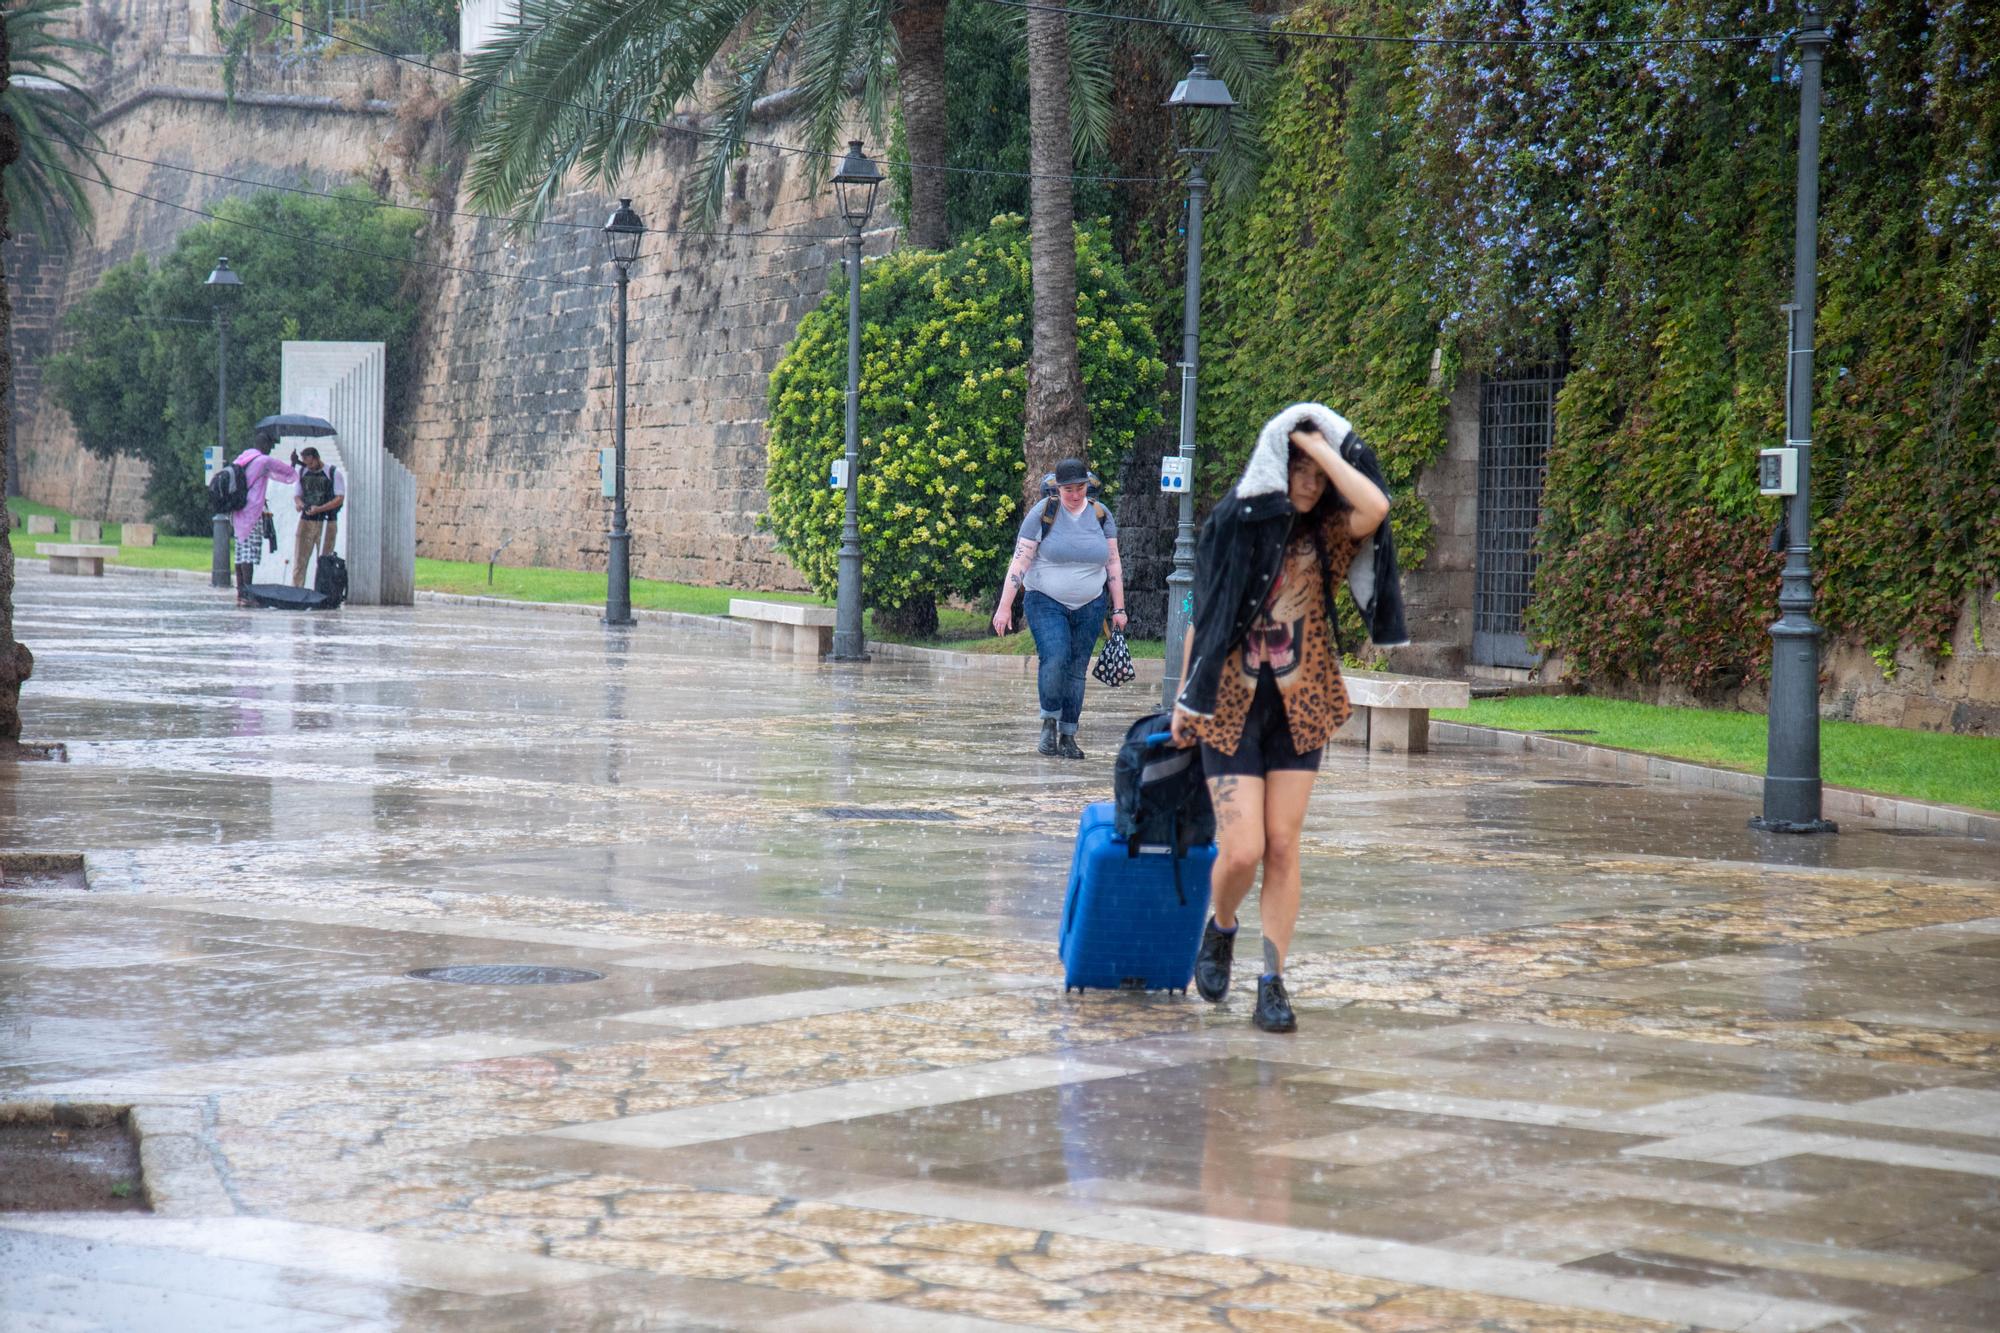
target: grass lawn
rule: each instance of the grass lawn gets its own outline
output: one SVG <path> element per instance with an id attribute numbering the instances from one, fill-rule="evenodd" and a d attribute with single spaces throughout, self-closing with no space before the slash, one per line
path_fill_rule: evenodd
<path id="1" fill-rule="evenodd" d="M 1525 732 L 1588 732 L 1567 738 L 1752 772 L 1764 770 L 1768 721 L 1763 715 L 1730 711 L 1664 707 L 1578 695 L 1479 700 L 1464 710 L 1434 710 L 1435 718 Z M 2000 739 L 1924 732 L 1825 720 L 1821 728 L 1822 775 L 1829 784 L 1986 810 L 2000 810 Z"/>
<path id="2" fill-rule="evenodd" d="M 490 586 L 485 563 L 417 559 L 414 582 L 419 590 L 541 602 L 603 603 L 606 593 L 605 574 L 533 567 L 494 566 Z M 634 608 L 725 616 L 731 597 L 825 605 L 830 604 L 809 594 L 739 591 L 634 578 L 630 595 Z M 1027 656 L 1033 652 L 1033 638 L 1025 632 L 997 640 L 990 632 L 989 613 L 940 609 L 939 635 L 929 639 L 880 634 L 868 614 L 865 633 L 872 639 L 969 652 Z M 211 538 L 160 536 L 156 547 L 124 549 L 108 563 L 145 568 L 211 569 Z M 17 521 L 10 538 L 17 559 L 34 558 L 37 543 L 69 541 L 69 517 L 61 511 L 17 498 L 7 502 Z M 58 534 L 29 536 L 18 524 L 28 514 L 52 515 L 58 519 Z M 1130 646 L 1135 657 L 1160 658 L 1160 641 L 1133 640 Z M 103 543 L 118 544 L 122 525 L 105 523 Z"/>

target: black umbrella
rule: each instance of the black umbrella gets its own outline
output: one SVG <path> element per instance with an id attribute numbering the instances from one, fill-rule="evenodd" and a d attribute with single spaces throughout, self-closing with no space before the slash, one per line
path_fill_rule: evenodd
<path id="1" fill-rule="evenodd" d="M 266 584 L 252 584 L 248 591 L 251 600 L 267 608 L 286 610 L 311 610 L 326 609 L 328 601 L 326 595 L 314 589 L 290 587 L 286 585 Z"/>
<path id="2" fill-rule="evenodd" d="M 302 414 L 279 414 L 264 418 L 256 424 L 256 431 L 275 437 L 323 437 L 337 434 L 336 428 L 323 418 Z"/>

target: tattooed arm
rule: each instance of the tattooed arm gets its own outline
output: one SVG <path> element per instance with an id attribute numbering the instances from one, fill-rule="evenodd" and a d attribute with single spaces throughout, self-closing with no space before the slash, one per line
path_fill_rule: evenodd
<path id="1" fill-rule="evenodd" d="M 1033 564 L 1039 545 L 1038 541 L 1022 538 L 1017 541 L 1014 555 L 1006 574 L 992 622 L 995 634 L 1003 636 L 1017 627 L 1013 612 L 1014 599 L 1018 590 L 1023 586 L 1028 568 Z"/>

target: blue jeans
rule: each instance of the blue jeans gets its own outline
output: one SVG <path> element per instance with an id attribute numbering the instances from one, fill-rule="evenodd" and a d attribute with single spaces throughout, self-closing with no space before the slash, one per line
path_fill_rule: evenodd
<path id="1" fill-rule="evenodd" d="M 1060 733 L 1071 736 L 1076 732 L 1084 696 L 1087 668 L 1108 608 L 1108 587 L 1090 602 L 1074 610 L 1038 591 L 1027 591 L 1024 601 L 1025 615 L 1036 645 L 1039 660 L 1038 681 L 1041 719 L 1060 719 Z"/>

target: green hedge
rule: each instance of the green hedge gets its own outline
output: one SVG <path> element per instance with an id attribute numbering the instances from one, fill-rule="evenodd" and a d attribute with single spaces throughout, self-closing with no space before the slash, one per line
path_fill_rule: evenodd
<path id="1" fill-rule="evenodd" d="M 1626 48 L 1297 45 L 1264 132 L 1270 161 L 1256 196 L 1223 212 L 1209 256 L 1212 329 L 1202 417 L 1210 494 L 1227 483 L 1264 417 L 1287 401 L 1313 396 L 1347 413 L 1382 450 L 1393 480 L 1407 484 L 1443 447 L 1448 392 L 1458 372 L 1560 362 L 1568 367 L 1547 481 L 1532 633 L 1586 674 L 1713 687 L 1765 672 L 1778 560 L 1766 549 L 1778 509 L 1755 494 L 1755 451 L 1781 442 L 1798 94 L 1789 46 L 1775 38 L 1756 45 Z M 1816 556 L 1823 623 L 1868 645 L 1886 667 L 1899 644 L 1944 654 L 1967 596 L 2000 580 L 2000 346 L 1991 301 L 2000 288 L 2000 28 L 1966 4 L 1839 2 L 1827 10 L 1839 37 L 1827 63 L 1815 469 Z M 1309 0 L 1287 20 L 1301 29 L 1527 37 L 1782 32 L 1792 13 L 1620 0 L 1526 7 L 1503 0 Z M 1395 514 L 1400 541 L 1420 559 L 1429 518 L 1406 491 Z"/>
<path id="2" fill-rule="evenodd" d="M 1028 230 L 1023 218 L 997 217 L 988 231 L 944 252 L 901 251 L 863 265 L 859 504 L 867 606 L 895 609 L 927 597 L 992 598 L 1012 552 L 1025 470 L 1022 435 L 1030 313 Z M 767 527 L 816 593 L 834 594 L 844 496 L 826 484 L 833 464 L 844 452 L 848 296 L 843 282 L 804 318 L 770 382 Z M 1135 298 L 1100 229 L 1078 229 L 1078 340 L 1091 421 L 1090 461 L 1102 476 L 1114 479 L 1138 432 L 1156 423 L 1163 373 L 1145 308 Z"/>

